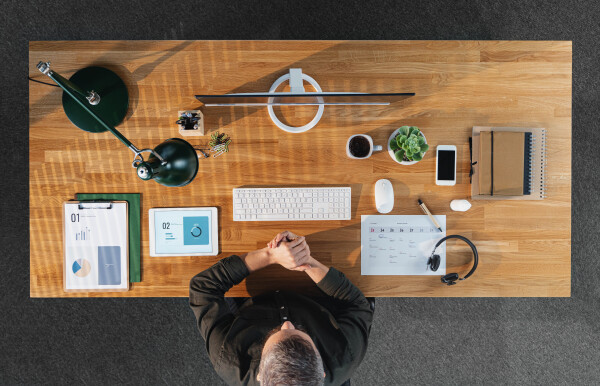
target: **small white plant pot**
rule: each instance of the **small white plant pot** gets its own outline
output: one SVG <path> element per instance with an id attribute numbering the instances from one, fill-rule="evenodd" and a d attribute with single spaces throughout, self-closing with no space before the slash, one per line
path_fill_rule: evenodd
<path id="1" fill-rule="evenodd" d="M 390 145 L 390 141 L 396 136 L 399 130 L 399 128 L 392 133 L 388 139 L 387 144 L 388 153 L 393 160 L 399 164 L 408 166 L 413 165 L 419 162 L 420 161 L 397 161 L 395 157 L 395 152 L 391 149 Z M 425 143 L 427 143 L 427 140 L 424 134 L 421 131 L 421 134 L 425 140 Z M 427 152 L 426 151 L 423 155 L 423 157 L 424 157 Z"/>

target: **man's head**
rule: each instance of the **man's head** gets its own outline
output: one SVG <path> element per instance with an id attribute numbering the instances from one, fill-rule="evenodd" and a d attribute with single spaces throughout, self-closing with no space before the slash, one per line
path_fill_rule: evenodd
<path id="1" fill-rule="evenodd" d="M 321 357 L 312 340 L 308 334 L 294 327 L 292 323 L 288 321 L 268 335 L 263 348 L 259 370 L 257 378 L 262 386 L 286 385 L 296 385 L 319 386 L 323 384 L 325 374 Z"/>

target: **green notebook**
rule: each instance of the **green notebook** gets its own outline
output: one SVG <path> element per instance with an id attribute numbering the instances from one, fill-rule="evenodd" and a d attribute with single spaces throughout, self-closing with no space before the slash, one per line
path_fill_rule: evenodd
<path id="1" fill-rule="evenodd" d="M 140 193 L 77 193 L 75 198 L 80 201 L 108 200 L 113 201 L 127 201 L 129 210 L 129 278 L 130 282 L 141 282 L 141 217 Z"/>

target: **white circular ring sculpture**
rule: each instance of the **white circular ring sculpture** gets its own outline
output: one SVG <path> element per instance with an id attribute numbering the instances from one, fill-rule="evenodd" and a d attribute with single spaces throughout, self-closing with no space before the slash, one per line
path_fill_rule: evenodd
<path id="1" fill-rule="evenodd" d="M 275 125 L 286 132 L 295 133 L 299 133 L 307 131 L 316 126 L 322 117 L 324 109 L 323 101 L 323 97 L 317 97 L 318 103 L 318 110 L 315 116 L 308 124 L 301 126 L 290 126 L 285 124 L 279 120 L 274 111 L 272 103 L 275 97 L 269 97 L 267 106 L 269 115 Z M 290 72 L 277 79 L 270 88 L 269 93 L 280 94 L 279 96 L 285 96 L 285 93 L 276 93 L 276 89 L 284 82 L 291 79 Z M 315 79 L 307 75 L 302 73 L 300 79 L 305 80 L 315 88 L 316 92 L 322 92 L 321 88 Z"/>

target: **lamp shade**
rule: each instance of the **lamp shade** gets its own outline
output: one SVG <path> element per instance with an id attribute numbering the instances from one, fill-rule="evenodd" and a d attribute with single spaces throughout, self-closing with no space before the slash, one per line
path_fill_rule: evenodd
<path id="1" fill-rule="evenodd" d="M 178 138 L 170 138 L 154 148 L 154 151 L 163 158 L 164 162 L 161 162 L 154 154 L 150 154 L 147 161 L 142 162 L 138 164 L 137 169 L 138 176 L 144 180 L 153 179 L 161 185 L 174 187 L 188 185 L 195 177 L 199 167 L 198 157 L 195 149 L 185 140 Z"/>

